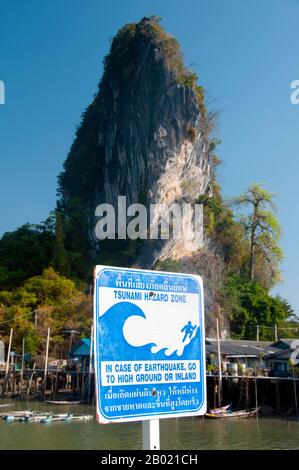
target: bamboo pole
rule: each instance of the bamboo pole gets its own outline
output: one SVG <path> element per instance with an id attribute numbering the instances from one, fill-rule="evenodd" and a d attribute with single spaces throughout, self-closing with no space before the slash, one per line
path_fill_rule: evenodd
<path id="1" fill-rule="evenodd" d="M 12 377 L 12 397 L 14 397 L 15 393 L 15 387 L 16 377 L 14 372 L 13 370 Z"/>
<path id="2" fill-rule="evenodd" d="M 81 367 L 81 360 L 79 365 L 77 362 L 77 374 L 76 389 L 76 396 L 78 396 L 79 390 L 80 373 Z"/>
<path id="3" fill-rule="evenodd" d="M 255 395 L 256 411 L 256 418 L 258 422 L 258 398 L 257 383 L 257 377 L 255 380 Z"/>
<path id="4" fill-rule="evenodd" d="M 22 355 L 21 372 L 21 386 L 23 385 L 24 369 L 24 364 L 25 348 L 25 339 L 23 336 L 22 345 Z"/>
<path id="5" fill-rule="evenodd" d="M 84 393 L 85 377 L 86 362 L 86 358 L 85 356 L 83 363 L 83 368 L 81 384 L 81 401 L 83 401 L 84 397 Z"/>
<path id="6" fill-rule="evenodd" d="M 93 353 L 93 323 L 91 326 L 91 330 L 90 347 L 89 366 L 88 386 L 88 402 L 90 402 L 91 384 L 92 365 Z"/>
<path id="7" fill-rule="evenodd" d="M 216 378 L 214 375 L 213 380 L 213 392 L 214 406 L 214 410 L 217 406 L 216 401 L 217 389 Z"/>
<path id="8" fill-rule="evenodd" d="M 219 325 L 219 321 L 217 317 L 216 321 L 217 333 L 217 339 L 218 359 L 219 374 L 218 389 L 218 403 L 219 407 L 221 407 L 221 403 L 222 385 L 222 366 L 221 357 L 220 344 Z"/>
<path id="9" fill-rule="evenodd" d="M 44 379 L 44 397 L 45 397 L 47 382 L 47 378 L 48 360 L 49 343 L 50 339 L 50 328 L 49 326 L 47 336 L 46 351 L 45 362 Z"/>
<path id="10" fill-rule="evenodd" d="M 32 373 L 29 381 L 27 394 L 29 397 L 31 386 L 32 386 L 32 382 L 34 373 L 36 367 L 36 363 L 35 361 L 33 367 L 33 371 Z"/>
<path id="11" fill-rule="evenodd" d="M 11 328 L 10 333 L 9 345 L 8 350 L 6 365 L 6 371 L 5 378 L 7 378 L 9 370 L 10 360 L 11 347 L 12 341 L 13 332 L 13 328 Z"/>
<path id="12" fill-rule="evenodd" d="M 298 410 L 297 397 L 297 393 L 296 384 L 295 375 L 294 364 L 292 364 L 293 379 L 294 389 L 294 393 L 295 405 L 297 418 L 298 420 Z"/>
<path id="13" fill-rule="evenodd" d="M 53 390 L 54 400 L 56 399 L 56 395 L 58 395 L 59 391 L 59 362 L 57 361 L 56 373 L 55 386 Z M 54 379 L 54 375 L 53 373 L 53 377 Z"/>

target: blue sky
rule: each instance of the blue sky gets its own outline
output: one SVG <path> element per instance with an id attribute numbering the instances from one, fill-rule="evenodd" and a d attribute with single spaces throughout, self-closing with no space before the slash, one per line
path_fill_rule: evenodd
<path id="1" fill-rule="evenodd" d="M 238 194 L 252 181 L 264 183 L 269 190 L 277 194 L 279 217 L 284 229 L 283 242 L 286 258 L 282 266 L 284 282 L 274 290 L 292 302 L 294 309 L 299 309 L 299 295 L 297 267 L 299 260 L 297 245 L 298 216 L 299 132 L 299 107 L 290 103 L 290 83 L 299 77 L 298 27 L 299 0 L 166 0 L 28 0 L 0 0 L 0 78 L 6 85 L 6 104 L 0 106 L 0 192 L 0 234 L 27 222 L 37 223 L 44 220 L 55 204 L 57 175 L 61 170 L 81 115 L 95 93 L 102 71 L 102 60 L 109 48 L 110 40 L 122 25 L 152 14 L 162 16 L 162 25 L 180 41 L 186 62 L 198 73 L 213 108 L 221 110 L 217 135 L 222 141 L 218 155 L 224 160 L 219 175 L 225 196 Z"/>

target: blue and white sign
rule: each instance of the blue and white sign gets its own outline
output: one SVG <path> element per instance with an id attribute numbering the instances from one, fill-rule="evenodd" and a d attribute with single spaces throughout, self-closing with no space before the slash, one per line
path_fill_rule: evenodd
<path id="1" fill-rule="evenodd" d="M 203 283 L 199 276 L 103 266 L 96 266 L 95 273 L 94 315 L 96 388 L 98 421 L 102 423 L 131 421 L 200 415 L 206 413 L 205 352 L 204 328 Z"/>

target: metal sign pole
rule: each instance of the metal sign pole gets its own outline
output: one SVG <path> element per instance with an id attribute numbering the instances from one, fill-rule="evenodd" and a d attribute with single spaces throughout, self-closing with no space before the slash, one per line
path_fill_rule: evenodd
<path id="1" fill-rule="evenodd" d="M 143 430 L 143 450 L 160 450 L 160 436 L 159 419 L 154 419 L 150 420 L 147 420 L 142 422 Z"/>

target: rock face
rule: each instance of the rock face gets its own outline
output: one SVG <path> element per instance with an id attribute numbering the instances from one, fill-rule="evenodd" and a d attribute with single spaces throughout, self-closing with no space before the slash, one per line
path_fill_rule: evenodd
<path id="1" fill-rule="evenodd" d="M 121 195 L 127 197 L 127 205 L 134 203 L 153 204 L 194 202 L 199 196 L 210 191 L 211 173 L 212 169 L 209 152 L 209 120 L 204 108 L 202 89 L 195 82 L 195 75 L 184 68 L 176 40 L 163 31 L 156 18 L 145 18 L 139 23 L 125 26 L 113 40 L 110 53 L 104 61 L 105 69 L 96 98 L 85 114 L 60 178 L 66 217 L 73 217 L 69 208 L 74 200 L 79 201 L 87 217 L 87 223 L 84 228 L 89 252 L 93 259 L 101 259 L 101 244 L 95 235 L 95 228 L 98 218 L 95 214 L 96 206 L 105 202 L 117 207 L 117 198 Z M 187 247 L 178 240 L 144 240 L 132 263 L 149 269 L 159 259 L 171 258 L 178 259 L 190 254 L 196 247 Z"/>

